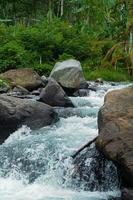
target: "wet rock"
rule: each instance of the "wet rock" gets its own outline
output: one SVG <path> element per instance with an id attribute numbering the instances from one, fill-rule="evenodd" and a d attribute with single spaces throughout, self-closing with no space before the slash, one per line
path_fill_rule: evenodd
<path id="1" fill-rule="evenodd" d="M 113 83 L 112 81 L 111 86 L 116 86 L 116 83 Z"/>
<path id="2" fill-rule="evenodd" d="M 81 83 L 85 81 L 85 78 L 84 78 L 81 65 L 79 61 L 72 59 L 69 60 L 67 60 L 63 62 L 60 62 L 56 63 L 50 75 L 50 77 L 54 78 L 57 82 L 61 84 L 61 86 L 68 88 L 74 88 L 72 89 L 79 88 Z"/>
<path id="3" fill-rule="evenodd" d="M 78 97 L 78 96 L 81 97 L 88 96 L 89 94 L 89 90 L 87 89 L 81 89 L 77 90 L 76 92 L 74 92 L 73 96 Z"/>
<path id="4" fill-rule="evenodd" d="M 108 161 L 102 153 L 97 151 L 93 143 L 89 148 L 86 148 L 79 153 L 75 158 L 73 162 L 73 166 L 74 165 L 72 172 L 71 170 L 72 184 L 71 188 L 72 187 L 76 188 L 75 187 L 79 188 L 82 187 L 87 191 L 107 191 L 108 189 L 111 190 L 116 190 L 119 188 L 119 184 L 117 170 L 114 164 L 110 161 Z"/>
<path id="5" fill-rule="evenodd" d="M 13 92 L 20 95 L 27 95 L 31 93 L 26 89 L 21 86 L 17 85 L 13 88 L 12 92 Z"/>
<path id="6" fill-rule="evenodd" d="M 42 77 L 41 75 L 41 78 L 44 84 L 47 84 L 48 82 L 48 81 L 47 77 L 43 75 Z"/>
<path id="7" fill-rule="evenodd" d="M 32 95 L 39 96 L 40 95 L 40 91 L 39 90 L 35 90 L 31 92 Z"/>
<path id="8" fill-rule="evenodd" d="M 9 96 L 23 99 L 27 99 L 38 100 L 39 98 L 39 96 L 37 96 L 30 94 L 26 94 L 28 95 L 24 94 L 26 95 L 15 92 L 11 92 L 6 94 Z"/>
<path id="9" fill-rule="evenodd" d="M 55 113 L 52 107 L 49 106 L 43 103 L 34 101 L 33 100 L 21 99 L 5 95 L 0 95 L 0 143 L 4 142 L 5 139 L 13 132 L 21 126 L 23 125 L 27 125 L 28 126 L 32 129 L 36 129 L 49 125 L 54 121 L 55 117 Z"/>
<path id="10" fill-rule="evenodd" d="M 92 91 L 95 91 L 96 92 L 98 88 L 96 87 L 98 86 L 89 86 L 88 89 Z"/>
<path id="11" fill-rule="evenodd" d="M 133 187 L 132 189 L 130 188 L 131 189 L 124 188 L 122 191 L 122 200 L 133 200 Z"/>
<path id="12" fill-rule="evenodd" d="M 80 83 L 79 89 L 88 89 L 89 85 L 87 82 L 88 81 L 84 81 Z"/>
<path id="13" fill-rule="evenodd" d="M 129 87 L 124 89 L 116 90 L 110 92 L 105 96 L 105 100 L 104 104 L 100 110 L 98 116 L 98 122 L 99 134 L 97 142 L 97 146 L 99 150 L 103 152 L 108 158 L 112 160 L 117 164 L 120 171 L 125 185 L 129 187 L 133 187 L 133 87 Z"/>
<path id="14" fill-rule="evenodd" d="M 103 84 L 103 82 L 102 78 L 98 78 L 94 81 L 96 82 L 94 83 Z"/>
<path id="15" fill-rule="evenodd" d="M 107 200 L 122 200 L 121 197 L 109 197 L 109 199 Z"/>
<path id="16" fill-rule="evenodd" d="M 52 106 L 67 107 L 74 107 L 74 106 L 70 99 L 69 99 L 64 91 L 58 83 L 53 79 L 49 79 L 48 83 L 44 89 L 43 88 L 40 94 L 40 98 L 39 101 L 46 103 Z"/>
<path id="17" fill-rule="evenodd" d="M 62 89 L 65 91 L 66 95 L 70 97 L 70 96 L 74 96 L 72 95 L 78 90 L 74 88 L 69 88 L 63 87 L 61 84 Z"/>
<path id="18" fill-rule="evenodd" d="M 11 82 L 12 83 L 16 82 L 14 83 L 17 85 L 19 85 L 25 88 L 30 91 L 31 91 L 41 86 L 42 85 L 42 81 L 41 78 L 33 69 L 29 68 L 23 68 L 21 69 L 15 69 L 9 70 L 2 74 L 0 74 L 0 77 Z"/>

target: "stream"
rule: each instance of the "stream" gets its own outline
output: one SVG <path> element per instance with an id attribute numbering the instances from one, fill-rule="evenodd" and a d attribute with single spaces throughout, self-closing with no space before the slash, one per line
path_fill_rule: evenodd
<path id="1" fill-rule="evenodd" d="M 125 87 L 125 84 L 117 84 L 114 86 L 106 82 L 104 85 L 100 86 L 97 92 L 91 91 L 88 97 L 70 97 L 76 108 L 56 108 L 60 119 L 55 124 L 33 132 L 29 127 L 24 126 L 12 134 L 10 136 L 0 147 L 0 200 L 113 200 L 114 197 L 120 197 L 120 182 L 117 170 L 113 163 L 109 161 L 100 153 L 96 149 L 94 144 L 84 150 L 73 160 L 71 156 L 77 150 L 84 144 L 90 141 L 98 135 L 97 124 L 97 114 L 99 109 L 103 104 L 105 94 L 109 90 Z"/>

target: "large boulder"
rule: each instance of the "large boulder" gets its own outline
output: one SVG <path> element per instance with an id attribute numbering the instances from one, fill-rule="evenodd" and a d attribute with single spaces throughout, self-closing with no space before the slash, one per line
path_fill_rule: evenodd
<path id="1" fill-rule="evenodd" d="M 83 74 L 81 65 L 79 61 L 73 59 L 69 59 L 71 60 L 68 60 L 61 62 L 56 63 L 50 75 L 50 77 L 54 78 L 57 82 L 61 84 L 61 86 L 65 87 L 66 88 L 73 88 L 71 89 L 79 88 L 81 83 L 85 82 L 85 80 Z"/>
<path id="2" fill-rule="evenodd" d="M 32 91 L 33 90 L 41 86 L 42 84 L 42 80 L 41 78 L 33 69 L 29 68 L 22 68 L 20 69 L 15 69 L 9 70 L 4 73 L 0 74 L 0 77 L 14 84 L 19 85 L 27 89 Z"/>
<path id="3" fill-rule="evenodd" d="M 99 149 L 110 159 L 114 161 L 118 166 L 121 172 L 122 178 L 123 176 L 124 183 L 126 186 L 131 187 L 133 186 L 133 87 L 128 87 L 128 88 L 117 90 L 111 91 L 106 95 L 104 104 L 100 110 L 98 116 L 98 121 L 99 135 L 96 143 L 98 148 Z"/>
<path id="4" fill-rule="evenodd" d="M 4 95 L 0 95 L 0 143 L 2 143 L 10 134 L 23 125 L 27 125 L 28 126 L 32 129 L 37 129 L 51 124 L 54 120 L 56 116 L 54 111 L 52 107 L 43 103 L 34 101 L 33 100 L 21 99 Z"/>
<path id="5" fill-rule="evenodd" d="M 51 78 L 51 79 L 48 80 L 48 83 L 45 88 L 43 88 L 40 94 L 40 98 L 39 101 L 43 102 L 52 106 L 65 107 L 74 107 L 72 102 L 71 101 L 67 96 L 63 89 L 61 87 L 55 80 Z"/>

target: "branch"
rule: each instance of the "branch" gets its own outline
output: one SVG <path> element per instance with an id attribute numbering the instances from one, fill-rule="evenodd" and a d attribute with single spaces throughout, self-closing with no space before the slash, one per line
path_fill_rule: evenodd
<path id="1" fill-rule="evenodd" d="M 96 137 L 92 140 L 88 142 L 80 148 L 72 155 L 71 156 L 74 160 L 76 156 L 83 150 L 88 147 L 93 143 L 95 142 L 98 137 L 99 136 Z"/>

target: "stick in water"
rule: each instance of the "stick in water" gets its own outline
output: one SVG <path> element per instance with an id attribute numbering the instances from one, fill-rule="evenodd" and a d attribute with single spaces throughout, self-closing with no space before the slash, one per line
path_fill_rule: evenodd
<path id="1" fill-rule="evenodd" d="M 71 156 L 73 159 L 83 150 L 88 147 L 93 143 L 96 141 L 97 137 L 94 138 L 94 139 L 88 142 L 80 148 L 72 155 Z"/>

